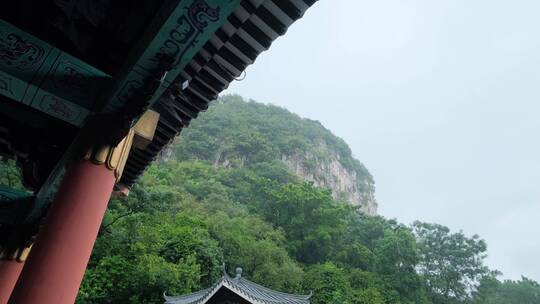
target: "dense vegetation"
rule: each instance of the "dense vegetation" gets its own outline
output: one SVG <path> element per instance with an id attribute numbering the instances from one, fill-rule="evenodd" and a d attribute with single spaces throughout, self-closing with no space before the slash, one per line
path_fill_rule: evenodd
<path id="1" fill-rule="evenodd" d="M 245 276 L 268 287 L 287 292 L 306 293 L 313 291 L 312 303 L 375 304 L 536 304 L 540 303 L 540 284 L 526 278 L 516 281 L 498 281 L 498 271 L 489 270 L 484 264 L 487 250 L 486 243 L 477 236 L 470 237 L 460 232 L 455 233 L 441 225 L 417 222 L 409 226 L 377 216 L 372 217 L 361 214 L 351 205 L 333 198 L 328 190 L 317 187 L 290 173 L 282 163 L 264 155 L 276 152 L 272 149 L 290 149 L 282 138 L 271 138 L 271 132 L 253 135 L 245 127 L 246 122 L 256 126 L 259 119 L 235 113 L 232 108 L 226 118 L 215 117 L 231 135 L 220 141 L 211 136 L 212 130 L 192 125 L 189 142 L 200 142 L 192 147 L 174 145 L 175 157 L 155 163 L 145 174 L 126 199 L 112 198 L 76 303 L 162 303 L 162 293 L 181 294 L 208 287 L 220 276 L 222 262 L 232 269 L 237 266 L 243 267 Z M 216 166 L 214 156 L 217 151 L 241 157 L 241 143 L 261 142 L 248 151 L 264 151 L 253 156 L 257 160 L 241 166 Z M 291 140 L 308 143 L 296 149 L 308 148 L 313 137 L 330 133 L 321 127 L 308 133 L 290 126 L 280 126 L 291 129 Z M 17 173 L 12 163 L 2 163 L 0 181 L 17 186 Z M 255 104 L 262 111 L 276 111 L 284 115 L 277 125 L 287 125 L 294 115 L 278 108 Z M 350 156 L 350 150 L 345 145 L 343 157 L 351 157 L 353 166 L 360 164 Z M 239 100 L 234 100 L 235 105 L 243 103 Z M 197 161 L 193 155 L 201 155 Z"/>
<path id="2" fill-rule="evenodd" d="M 349 205 L 334 201 L 329 192 L 289 176 L 288 181 L 283 182 L 285 172 L 278 171 L 277 176 L 260 175 L 255 170 L 246 168 L 224 169 L 197 161 L 186 162 L 168 161 L 152 167 L 127 200 L 114 199 L 106 218 L 79 296 L 80 303 L 158 303 L 163 291 L 175 294 L 206 287 L 219 277 L 221 262 L 232 266 L 241 265 L 249 278 L 275 289 L 293 292 L 315 292 L 313 303 L 328 303 L 329 299 L 339 299 L 338 303 L 427 303 L 427 294 L 420 276 L 415 269 L 419 259 L 414 235 L 410 229 L 393 221 L 362 216 Z"/>
<path id="3" fill-rule="evenodd" d="M 218 100 L 200 117 L 192 122 L 192 126 L 184 130 L 176 145 L 172 147 L 174 158 L 181 161 L 192 160 L 204 160 L 227 167 L 253 166 L 259 164 L 263 164 L 279 160 L 284 156 L 302 158 L 302 166 L 315 175 L 315 167 L 328 162 L 335 158 L 345 168 L 357 176 L 357 186 L 360 191 L 373 191 L 373 178 L 363 164 L 353 157 L 349 146 L 340 138 L 334 135 L 317 121 L 302 118 L 280 107 L 258 103 L 253 101 L 246 102 L 238 95 L 229 95 Z M 323 180 L 330 176 L 314 176 L 318 180 Z"/>

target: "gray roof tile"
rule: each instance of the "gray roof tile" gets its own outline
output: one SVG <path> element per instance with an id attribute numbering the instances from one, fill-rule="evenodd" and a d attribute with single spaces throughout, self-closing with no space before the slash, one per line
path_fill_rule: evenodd
<path id="1" fill-rule="evenodd" d="M 275 291 L 250 281 L 240 276 L 232 278 L 225 274 L 211 288 L 205 289 L 191 294 L 173 297 L 164 295 L 165 300 L 165 304 L 201 304 L 205 303 L 216 293 L 223 288 L 227 288 L 241 297 L 254 304 L 310 304 L 309 299 L 312 295 L 299 295 L 291 294 Z"/>

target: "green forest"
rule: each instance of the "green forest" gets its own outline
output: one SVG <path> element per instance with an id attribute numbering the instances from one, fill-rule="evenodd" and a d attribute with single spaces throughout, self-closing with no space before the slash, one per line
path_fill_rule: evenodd
<path id="1" fill-rule="evenodd" d="M 540 303 L 540 284 L 524 277 L 517 281 L 502 280 L 500 272 L 485 265 L 488 249 L 486 242 L 478 236 L 451 230 L 441 224 L 418 222 L 404 224 L 378 216 L 366 216 L 347 201 L 333 197 L 330 189 L 320 188 L 292 173 L 280 160 L 280 155 L 288 152 L 317 154 L 321 160 L 328 156 L 313 143 L 322 140 L 335 151 L 345 167 L 371 182 L 361 184 L 363 191 L 374 191 L 373 179 L 366 168 L 354 158 L 347 144 L 317 122 L 301 118 L 282 108 L 244 100 L 238 96 L 225 96 L 216 102 L 184 131 L 163 156 L 152 165 L 133 188 L 128 198 L 112 198 L 102 226 L 78 296 L 77 303 L 163 303 L 163 294 L 178 295 L 210 287 L 221 275 L 223 262 L 231 273 L 239 265 L 248 279 L 279 291 L 306 294 L 313 291 L 311 303 L 374 304 L 536 304 Z M 20 188 L 13 161 L 3 161 L 0 173 L 0 183 Z"/>

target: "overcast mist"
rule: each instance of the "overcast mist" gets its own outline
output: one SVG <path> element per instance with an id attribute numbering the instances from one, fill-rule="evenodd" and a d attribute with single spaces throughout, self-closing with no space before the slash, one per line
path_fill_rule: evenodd
<path id="1" fill-rule="evenodd" d="M 540 38 L 538 34 L 540 1 L 476 0 L 381 0 L 377 1 L 341 0 L 321 0 L 282 37 L 248 69 L 245 80 L 233 83 L 228 91 L 259 101 L 281 105 L 302 116 L 320 121 L 333 132 L 347 141 L 356 157 L 365 164 L 375 178 L 379 214 L 409 224 L 416 220 L 440 223 L 454 230 L 462 229 L 467 235 L 478 234 L 488 242 L 488 266 L 501 270 L 506 278 L 518 279 L 521 274 L 540 281 L 540 245 L 537 240 L 540 209 L 540 119 Z"/>

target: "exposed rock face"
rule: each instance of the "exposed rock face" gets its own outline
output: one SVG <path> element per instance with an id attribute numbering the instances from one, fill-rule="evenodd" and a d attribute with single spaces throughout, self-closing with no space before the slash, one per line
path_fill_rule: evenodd
<path id="1" fill-rule="evenodd" d="M 307 154 L 301 155 L 282 155 L 281 160 L 289 169 L 297 175 L 308 181 L 312 181 L 315 185 L 331 189 L 334 198 L 347 201 L 354 205 L 359 206 L 362 212 L 369 215 L 377 215 L 377 204 L 374 197 L 373 186 L 370 180 L 366 179 L 359 179 L 356 172 L 348 170 L 341 164 L 336 153 L 331 153 L 330 159 L 320 160 L 316 156 Z"/>
<path id="2" fill-rule="evenodd" d="M 374 180 L 365 166 L 354 157 L 350 148 L 344 140 L 336 136 L 317 121 L 303 118 L 283 108 L 251 101 L 247 102 L 237 95 L 222 96 L 219 101 L 210 106 L 207 111 L 183 131 L 181 139 L 174 144 L 173 151 L 165 150 L 162 156 L 165 159 L 173 157 L 179 160 L 189 160 L 196 159 L 211 162 L 217 167 L 235 168 L 260 164 L 274 164 L 279 160 L 294 174 L 321 187 L 329 188 L 336 199 L 348 202 L 359 207 L 362 212 L 374 216 L 377 212 L 377 204 L 374 197 Z"/>
<path id="3" fill-rule="evenodd" d="M 325 144 L 321 144 L 319 149 L 324 149 L 325 160 L 310 153 L 300 153 L 293 155 L 282 154 L 280 159 L 291 172 L 305 180 L 313 182 L 317 186 L 331 189 L 334 198 L 343 200 L 360 207 L 360 211 L 369 215 L 377 215 L 377 203 L 374 196 L 374 186 L 372 180 L 364 175 L 360 177 L 356 172 L 346 168 L 340 161 L 337 153 L 330 152 L 328 148 Z M 231 166 L 230 161 L 219 152 L 213 161 L 214 165 L 227 168 Z M 164 160 L 174 159 L 172 147 L 170 146 L 162 150 L 161 159 Z M 237 162 L 240 166 L 244 166 L 245 158 L 241 158 L 241 161 Z"/>

